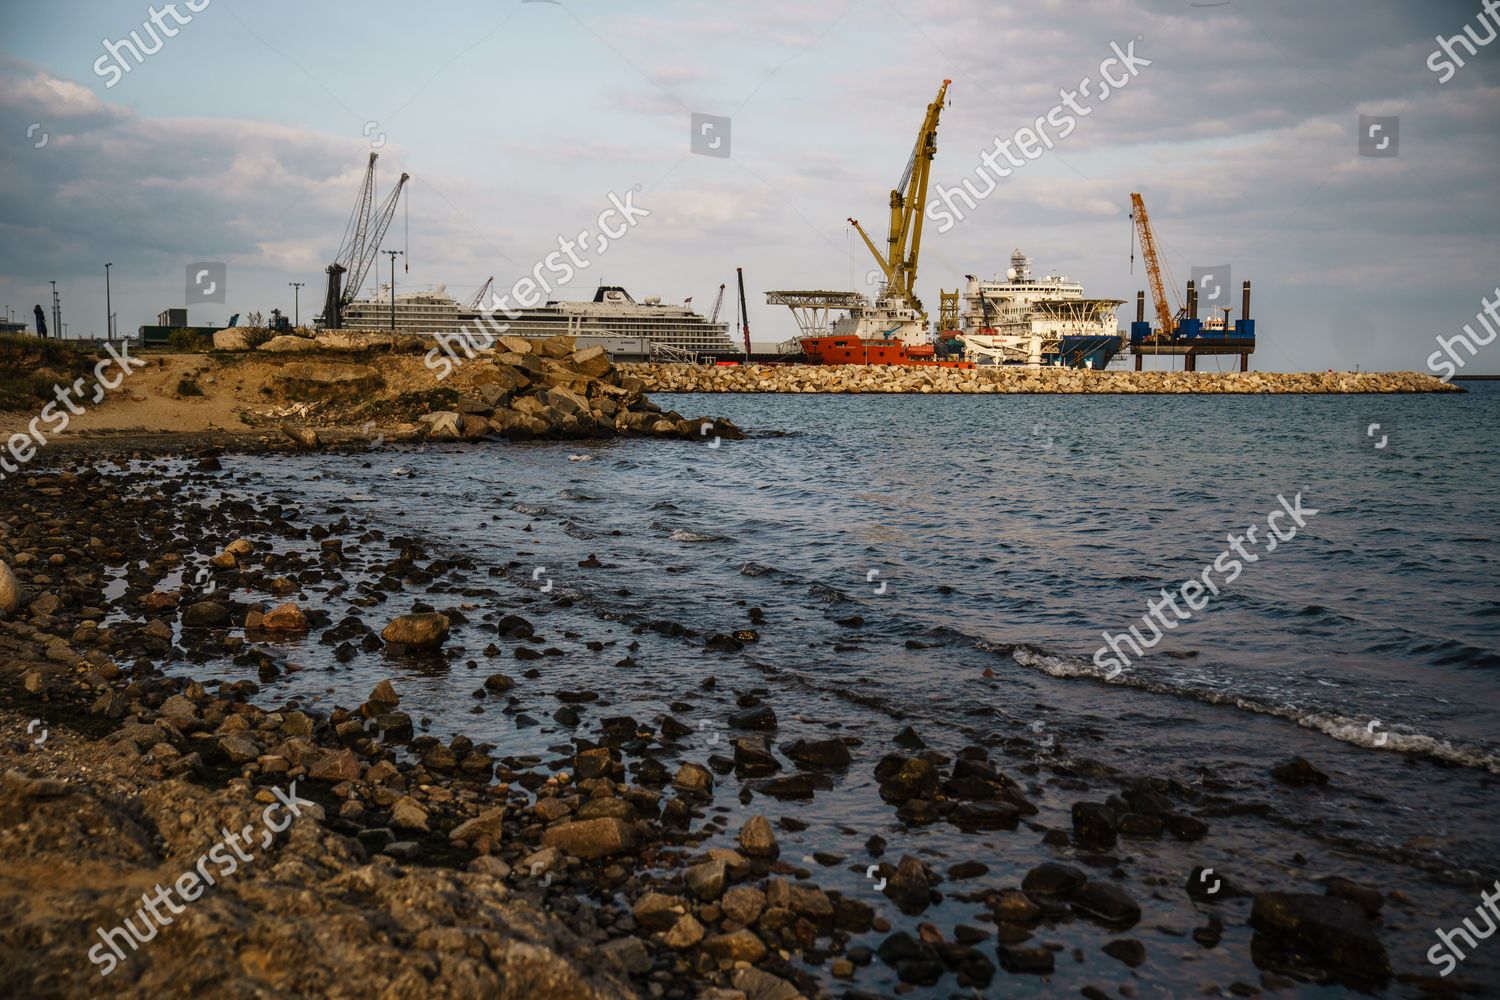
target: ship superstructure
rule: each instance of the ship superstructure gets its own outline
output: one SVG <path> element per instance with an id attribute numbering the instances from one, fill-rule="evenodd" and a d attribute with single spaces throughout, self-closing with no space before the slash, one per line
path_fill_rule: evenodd
<path id="1" fill-rule="evenodd" d="M 969 359 L 981 364 L 1065 365 L 1085 367 L 1100 357 L 1101 348 L 1111 357 L 1123 342 L 1115 313 L 1125 300 L 1086 298 L 1081 284 L 1055 272 L 1041 277 L 1033 277 L 1030 260 L 1019 248 L 1012 253 L 1005 279 L 984 280 L 968 274 L 958 321 L 957 337 Z"/>

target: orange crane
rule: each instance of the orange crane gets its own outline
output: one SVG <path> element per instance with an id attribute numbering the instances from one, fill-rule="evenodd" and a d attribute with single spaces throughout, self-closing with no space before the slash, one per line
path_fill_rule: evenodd
<path id="1" fill-rule="evenodd" d="M 1160 326 L 1160 335 L 1170 338 L 1176 327 L 1174 315 L 1167 301 L 1161 272 L 1163 267 L 1158 251 L 1155 238 L 1142 197 L 1139 193 L 1131 193 L 1132 217 L 1139 235 L 1142 254 L 1152 291 L 1154 305 Z M 1175 298 L 1177 288 L 1173 283 L 1173 293 Z M 1179 302 L 1178 315 L 1182 311 Z"/>

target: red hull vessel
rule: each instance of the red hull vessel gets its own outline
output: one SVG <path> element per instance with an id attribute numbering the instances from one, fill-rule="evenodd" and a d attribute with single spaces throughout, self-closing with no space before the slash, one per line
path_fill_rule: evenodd
<path id="1" fill-rule="evenodd" d="M 958 368 L 974 368 L 971 362 L 938 360 L 932 345 L 908 346 L 898 339 L 867 339 L 854 336 L 828 336 L 801 339 L 801 344 L 808 363 L 823 365 L 907 365 Z"/>

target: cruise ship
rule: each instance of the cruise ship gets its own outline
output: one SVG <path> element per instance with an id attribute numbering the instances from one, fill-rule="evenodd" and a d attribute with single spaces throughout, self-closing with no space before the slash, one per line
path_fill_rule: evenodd
<path id="1" fill-rule="evenodd" d="M 1078 367 L 1103 367 L 1123 343 L 1115 313 L 1124 300 L 1085 298 L 1081 284 L 1057 273 L 1038 278 L 1032 276 L 1030 259 L 1019 249 L 1013 251 L 1006 279 L 985 281 L 968 274 L 957 337 L 969 359 L 980 364 L 1068 365 Z"/>
<path id="2" fill-rule="evenodd" d="M 599 344 L 620 360 L 658 356 L 684 360 L 741 353 L 730 340 L 727 322 L 711 322 L 685 304 L 668 304 L 653 296 L 638 302 L 621 286 L 600 286 L 591 301 L 550 301 L 541 306 L 519 309 L 512 318 L 496 312 L 494 319 L 507 325 L 506 335 L 538 339 L 561 335 L 576 337 L 580 346 Z M 350 302 L 343 311 L 343 327 L 352 330 L 380 331 L 392 329 L 419 335 L 450 334 L 491 328 L 479 323 L 479 310 L 460 306 L 441 284 L 432 290 L 396 294 L 393 325 L 389 285 L 382 285 L 373 297 Z"/>

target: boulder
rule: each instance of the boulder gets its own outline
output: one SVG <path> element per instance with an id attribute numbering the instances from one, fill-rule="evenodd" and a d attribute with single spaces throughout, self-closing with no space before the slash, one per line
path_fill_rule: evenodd
<path id="1" fill-rule="evenodd" d="M 773 859 L 779 856 L 780 850 L 770 824 L 764 816 L 756 815 L 747 820 L 739 832 L 738 842 L 747 856 Z"/>
<path id="2" fill-rule="evenodd" d="M 216 350 L 236 352 L 252 350 L 252 346 L 245 330 L 233 327 L 218 331 L 213 334 L 213 346 Z"/>
<path id="3" fill-rule="evenodd" d="M 449 631 L 449 622 L 446 616 L 436 613 L 419 613 L 400 616 L 386 625 L 381 634 L 382 639 L 389 643 L 398 643 L 414 650 L 427 650 L 439 648 L 446 639 Z"/>
<path id="4" fill-rule="evenodd" d="M 280 632 L 307 632 L 310 626 L 307 616 L 295 603 L 288 602 L 263 615 L 258 626 L 261 630 Z"/>
<path id="5" fill-rule="evenodd" d="M 570 855 L 589 860 L 629 851 L 635 847 L 637 838 L 634 828 L 620 819 L 606 817 L 562 823 L 551 827 L 543 832 L 542 839 L 543 846 L 554 847 Z"/>
<path id="6" fill-rule="evenodd" d="M 0 613 L 11 614 L 17 611 L 22 603 L 23 592 L 19 581 L 7 563 L 0 559 Z"/>
<path id="7" fill-rule="evenodd" d="M 1389 958 L 1364 908 L 1351 900 L 1308 893 L 1282 892 L 1262 892 L 1255 895 L 1249 922 L 1256 933 L 1251 945 L 1256 964 L 1266 968 L 1265 958 L 1273 968 L 1305 965 L 1328 969 L 1355 981 L 1382 981 L 1389 978 L 1391 971 Z"/>
<path id="8" fill-rule="evenodd" d="M 226 626 L 229 621 L 229 610 L 225 605 L 215 602 L 198 602 L 187 607 L 183 614 L 182 623 L 184 628 L 209 628 Z"/>
<path id="9" fill-rule="evenodd" d="M 309 448 L 317 448 L 320 443 L 319 435 L 313 430 L 286 421 L 280 427 L 281 431 L 292 441 L 300 447 Z"/>
<path id="10" fill-rule="evenodd" d="M 608 355 L 602 346 L 597 345 L 576 351 L 572 359 L 574 368 L 580 373 L 591 378 L 603 378 L 611 372 L 612 366 Z"/>
<path id="11" fill-rule="evenodd" d="M 275 353 L 287 353 L 313 351 L 318 350 L 318 346 L 313 339 L 287 335 L 278 335 L 260 345 L 257 350 Z"/>
<path id="12" fill-rule="evenodd" d="M 463 427 L 458 413 L 453 411 L 434 411 L 420 417 L 417 422 L 422 432 L 426 437 L 436 439 L 457 439 L 463 437 Z"/>

